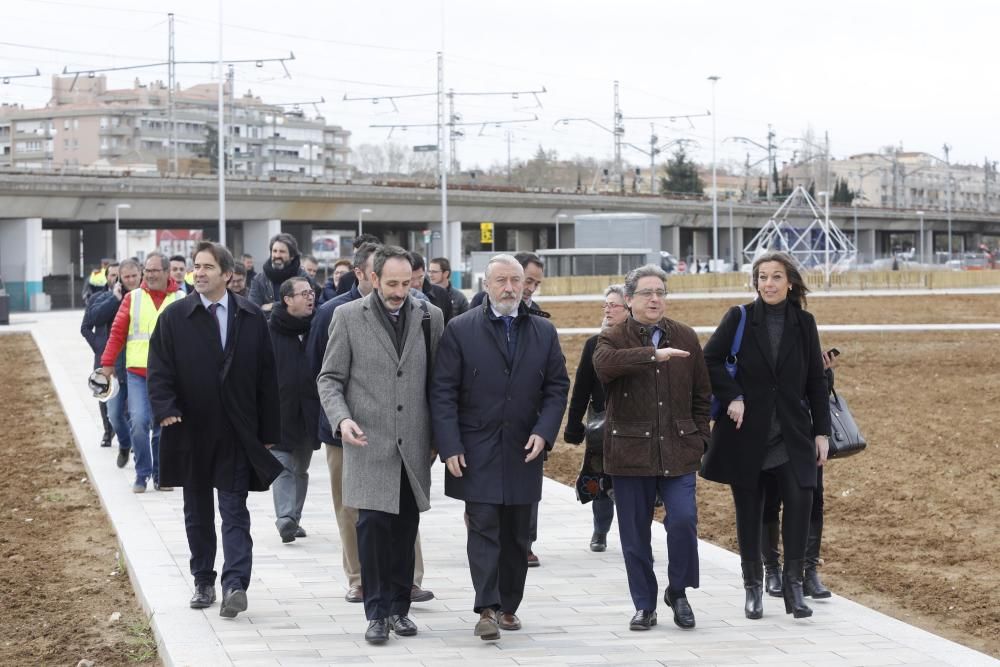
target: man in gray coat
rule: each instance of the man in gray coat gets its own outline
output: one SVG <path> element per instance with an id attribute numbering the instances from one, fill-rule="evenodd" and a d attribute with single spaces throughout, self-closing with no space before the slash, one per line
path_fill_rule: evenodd
<path id="1" fill-rule="evenodd" d="M 365 611 L 369 626 L 364 638 L 371 643 L 386 642 L 390 630 L 401 636 L 416 635 L 417 627 L 408 616 L 414 567 L 414 545 L 419 523 L 419 512 L 429 510 L 430 468 L 433 461 L 427 387 L 433 356 L 444 327 L 442 312 L 430 303 L 409 298 L 412 263 L 408 252 L 396 246 L 381 246 L 374 255 L 371 294 L 334 310 L 329 340 L 318 381 L 321 404 L 331 424 L 344 442 L 343 503 L 358 510 L 357 533 Z"/>

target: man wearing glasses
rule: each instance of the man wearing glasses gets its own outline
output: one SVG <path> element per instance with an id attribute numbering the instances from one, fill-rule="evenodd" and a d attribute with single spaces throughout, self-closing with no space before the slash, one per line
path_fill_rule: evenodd
<path id="1" fill-rule="evenodd" d="M 622 548 L 631 595 L 636 611 L 630 623 L 630 630 L 647 630 L 656 625 L 658 586 L 653 569 L 650 520 L 658 494 L 665 506 L 668 560 L 668 585 L 663 598 L 672 609 L 675 624 L 686 630 L 695 627 L 695 618 L 684 589 L 699 587 L 695 475 L 710 437 L 709 424 L 711 386 L 701 347 L 693 328 L 665 317 L 666 273 L 652 263 L 629 272 L 623 289 L 632 317 L 600 333 L 594 354 L 594 368 L 606 391 L 606 419 L 603 462 L 605 472 L 612 475 Z"/>
<path id="2" fill-rule="evenodd" d="M 275 358 L 280 399 L 281 438 L 270 450 L 284 468 L 272 485 L 277 529 L 283 543 L 308 536 L 301 526 L 301 517 L 309 480 L 308 470 L 314 450 L 319 449 L 320 443 L 316 426 L 319 418 L 319 400 L 315 379 L 307 352 L 307 339 L 314 313 L 315 293 L 309 280 L 302 277 L 294 277 L 285 281 L 279 288 L 279 302 L 274 305 L 268 326 Z"/>

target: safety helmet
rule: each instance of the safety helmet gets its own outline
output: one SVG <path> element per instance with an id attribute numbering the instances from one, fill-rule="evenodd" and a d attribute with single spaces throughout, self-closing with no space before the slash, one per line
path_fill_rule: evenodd
<path id="1" fill-rule="evenodd" d="M 104 403 L 117 395 L 119 388 L 119 383 L 113 373 L 110 379 L 98 370 L 94 370 L 88 378 L 88 386 L 94 397 Z"/>

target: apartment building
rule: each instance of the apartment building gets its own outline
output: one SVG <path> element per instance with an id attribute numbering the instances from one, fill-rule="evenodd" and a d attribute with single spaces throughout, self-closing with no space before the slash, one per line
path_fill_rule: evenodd
<path id="1" fill-rule="evenodd" d="M 207 141 L 217 135 L 217 85 L 203 84 L 176 90 L 172 100 L 167 87 L 159 80 L 144 85 L 137 79 L 129 89 L 108 89 L 106 77 L 52 77 L 52 97 L 47 107 L 29 110 L 17 105 L 0 106 L 0 165 L 20 169 L 151 172 L 179 171 L 178 167 L 208 152 Z M 291 175 L 330 181 L 350 180 L 350 132 L 337 125 L 328 125 L 323 117 L 308 118 L 302 110 L 269 105 L 251 93 L 236 97 L 228 83 L 224 91 L 226 123 L 226 169 L 230 174 L 257 177 Z"/>

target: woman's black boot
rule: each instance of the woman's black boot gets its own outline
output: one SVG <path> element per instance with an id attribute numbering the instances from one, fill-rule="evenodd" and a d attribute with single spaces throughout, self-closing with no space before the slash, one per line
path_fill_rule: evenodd
<path id="1" fill-rule="evenodd" d="M 762 598 L 763 592 L 763 564 L 759 561 L 741 563 L 744 586 L 746 593 L 745 614 L 748 619 L 760 619 L 763 614 Z"/>
<path id="2" fill-rule="evenodd" d="M 805 555 L 805 563 L 803 587 L 803 594 L 818 600 L 832 597 L 831 591 L 824 586 L 818 577 L 817 568 L 819 562 L 823 523 L 821 518 L 820 520 L 811 522 Z"/>
<path id="3" fill-rule="evenodd" d="M 812 611 L 805 603 L 803 591 L 803 579 L 804 561 L 800 559 L 794 560 L 786 559 L 783 569 L 783 595 L 786 614 L 793 614 L 794 618 L 804 618 L 812 615 Z"/>
<path id="4" fill-rule="evenodd" d="M 766 574 L 765 589 L 769 595 L 776 597 L 782 597 L 782 579 L 780 562 L 779 541 L 780 531 L 778 522 L 770 522 L 762 524 L 762 541 L 761 539 L 763 562 Z"/>

